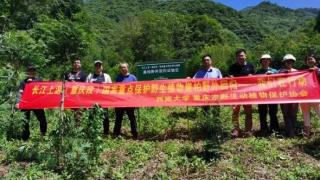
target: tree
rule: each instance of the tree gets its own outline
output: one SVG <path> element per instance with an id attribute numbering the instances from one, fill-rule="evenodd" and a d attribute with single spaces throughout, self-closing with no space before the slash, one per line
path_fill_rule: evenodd
<path id="1" fill-rule="evenodd" d="M 0 28 L 0 33 L 10 29 L 25 30 L 32 29 L 34 24 L 38 22 L 41 15 L 46 15 L 52 18 L 58 19 L 62 18 L 66 18 L 72 20 L 75 14 L 81 11 L 82 0 L 1 0 L 0 7 L 0 15 L 1 13 L 0 20 L 1 23 Z"/>
<path id="2" fill-rule="evenodd" d="M 319 33 L 320 33 L 320 12 L 319 10 L 316 20 L 316 24 L 314 28 L 315 31 Z"/>
<path id="3" fill-rule="evenodd" d="M 40 40 L 35 40 L 28 32 L 24 31 L 12 31 L 4 34 L 1 39 L 2 49 L 0 52 L 0 58 L 3 62 L 7 62 L 12 64 L 16 68 L 25 67 L 31 64 L 36 65 L 43 67 L 48 61 L 45 55 L 47 52 L 46 46 L 44 42 Z"/>
<path id="4" fill-rule="evenodd" d="M 64 69 L 58 66 L 66 67 L 64 65 L 77 56 L 82 56 L 86 54 L 87 47 L 88 42 L 92 40 L 90 38 L 91 30 L 83 25 L 87 23 L 85 14 L 81 12 L 81 0 L 43 0 L 39 1 L 33 0 L 26 1 L 12 0 L 3 0 L 4 2 L 0 4 L 0 11 L 2 15 L 0 19 L 3 23 L 0 27 L 0 44 L 1 48 L 0 53 L 0 59 L 4 62 L 9 62 L 16 68 L 24 67 L 30 64 L 39 66 L 44 73 L 50 68 L 50 79 L 53 79 L 61 74 Z"/>

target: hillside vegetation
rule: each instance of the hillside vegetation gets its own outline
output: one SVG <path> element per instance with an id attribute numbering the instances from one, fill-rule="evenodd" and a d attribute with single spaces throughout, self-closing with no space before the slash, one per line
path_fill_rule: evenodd
<path id="1" fill-rule="evenodd" d="M 270 53 L 273 58 L 273 66 L 280 69 L 283 56 L 289 52 L 297 56 L 296 69 L 302 69 L 306 55 L 310 53 L 320 56 L 320 16 L 319 9 L 289 9 L 267 2 L 238 11 L 213 1 L 205 0 L 46 0 L 38 1 L 0 0 L 0 164 L 0 177 L 6 179 L 239 179 L 320 179 L 320 119 L 312 113 L 313 136 L 309 139 L 298 136 L 294 138 L 285 138 L 282 133 L 263 136 L 258 132 L 253 137 L 233 139 L 229 136 L 232 128 L 231 117 L 231 107 L 227 106 L 213 109 L 210 115 L 205 116 L 200 107 L 148 108 L 137 108 L 139 138 L 135 140 L 131 139 L 128 120 L 124 119 L 123 135 L 118 138 L 102 136 L 102 110 L 98 107 L 83 112 L 80 124 L 75 123 L 73 111 L 46 110 L 48 122 L 48 133 L 44 138 L 40 135 L 38 122 L 33 114 L 30 122 L 31 138 L 27 141 L 21 141 L 21 134 L 24 121 L 23 113 L 14 108 L 20 80 L 25 77 L 25 70 L 28 65 L 38 66 L 40 76 L 47 80 L 61 80 L 64 73 L 70 70 L 72 61 L 77 57 L 81 58 L 84 71 L 93 72 L 93 62 L 99 58 L 103 62 L 105 71 L 114 79 L 118 71 L 118 62 L 128 62 L 134 74 L 136 62 L 182 59 L 186 61 L 186 75 L 191 76 L 200 68 L 202 55 L 208 53 L 212 55 L 216 67 L 226 76 L 230 64 L 234 62 L 235 52 L 238 48 L 245 48 L 248 52 L 248 60 L 258 67 L 260 56 L 264 53 Z M 253 106 L 254 130 L 259 130 L 257 107 Z M 115 117 L 113 109 L 109 109 L 112 130 Z M 303 127 L 301 112 L 298 112 L 299 130 Z M 278 115 L 282 132 L 284 130 L 282 116 L 279 111 Z M 244 119 L 244 114 L 239 118 Z"/>

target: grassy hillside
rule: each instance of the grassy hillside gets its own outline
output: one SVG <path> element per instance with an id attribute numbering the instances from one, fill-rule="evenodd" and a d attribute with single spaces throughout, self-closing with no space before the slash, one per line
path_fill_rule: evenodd
<path id="1" fill-rule="evenodd" d="M 236 179 L 316 179 L 320 177 L 320 153 L 319 149 L 320 141 L 320 119 L 314 117 L 313 122 L 315 135 L 310 139 L 299 137 L 292 139 L 284 138 L 281 134 L 268 137 L 261 136 L 235 139 L 231 139 L 229 135 L 231 128 L 231 107 L 222 107 L 221 112 L 221 120 L 211 116 L 207 118 L 203 116 L 200 108 L 140 108 L 138 122 L 140 136 L 138 140 L 132 140 L 130 136 L 129 124 L 126 119 L 122 138 L 116 138 L 108 137 L 102 138 L 100 161 L 89 178 L 94 179 Z M 60 179 L 67 177 L 61 175 L 58 170 L 50 171 L 50 162 L 45 158 L 51 150 L 49 149 L 53 136 L 51 132 L 56 125 L 56 121 L 50 115 L 49 136 L 43 139 L 39 139 L 38 124 L 34 118 L 31 123 L 32 129 L 32 138 L 27 142 L 1 140 L 0 152 L 0 175 L 8 179 L 14 179 L 22 176 L 35 179 Z M 76 168 L 82 165 L 82 160 L 70 159 Z M 259 129 L 256 110 L 254 116 L 255 129 Z M 283 129 L 283 121 L 279 112 L 280 124 Z M 112 126 L 114 115 L 111 111 Z M 243 114 L 240 119 L 245 119 Z M 97 130 L 102 133 L 102 128 Z M 300 128 L 302 122 L 299 120 Z"/>

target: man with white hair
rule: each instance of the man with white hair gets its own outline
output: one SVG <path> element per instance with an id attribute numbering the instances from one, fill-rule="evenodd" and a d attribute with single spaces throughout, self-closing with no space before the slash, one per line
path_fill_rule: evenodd
<path id="1" fill-rule="evenodd" d="M 127 107 L 123 108 L 115 108 L 116 117 L 114 129 L 114 134 L 116 137 L 120 135 L 121 131 L 121 127 L 124 113 L 126 113 L 127 114 L 130 121 L 131 129 L 131 131 L 133 138 L 137 139 L 138 135 L 137 131 L 137 127 L 136 120 L 134 112 L 135 108 L 133 107 Z M 128 64 L 126 63 L 121 63 L 119 64 L 119 68 L 120 74 L 117 76 L 116 81 L 117 82 L 132 82 L 137 81 L 137 79 L 134 75 L 129 73 Z"/>

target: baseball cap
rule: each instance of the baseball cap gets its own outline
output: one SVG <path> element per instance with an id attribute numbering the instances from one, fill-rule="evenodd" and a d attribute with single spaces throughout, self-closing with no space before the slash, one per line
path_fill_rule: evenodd
<path id="1" fill-rule="evenodd" d="M 291 54 L 286 54 L 283 58 L 282 62 L 283 61 L 291 60 L 296 61 L 296 58 Z"/>
<path id="2" fill-rule="evenodd" d="M 96 60 L 94 63 L 95 65 L 99 63 L 102 64 L 102 61 L 100 60 Z"/>

